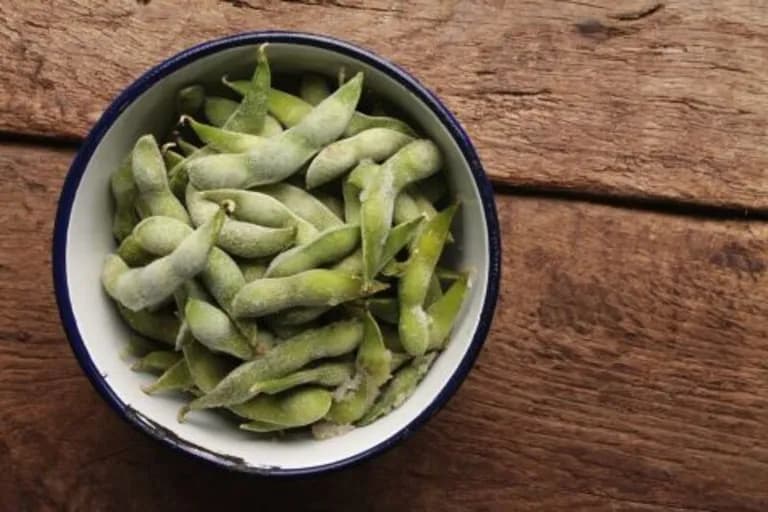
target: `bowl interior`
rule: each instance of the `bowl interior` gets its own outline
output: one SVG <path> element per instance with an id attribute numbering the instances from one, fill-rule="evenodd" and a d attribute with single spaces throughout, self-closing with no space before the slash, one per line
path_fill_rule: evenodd
<path id="1" fill-rule="evenodd" d="M 159 435 L 169 438 L 187 450 L 217 461 L 227 460 L 245 470 L 287 472 L 328 465 L 354 458 L 408 430 L 408 426 L 432 404 L 457 371 L 472 341 L 486 296 L 490 263 L 489 241 L 481 198 L 469 167 L 459 148 L 435 114 L 408 89 L 381 70 L 336 51 L 302 44 L 272 43 L 268 51 L 274 72 L 312 70 L 332 75 L 343 65 L 350 75 L 358 70 L 365 71 L 365 86 L 407 113 L 411 121 L 440 146 L 445 156 L 445 173 L 451 190 L 461 200 L 462 206 L 454 224 L 455 243 L 449 247 L 450 257 L 458 267 L 472 272 L 472 287 L 449 343 L 413 396 L 391 414 L 369 426 L 323 441 L 297 436 L 278 441 L 262 439 L 237 430 L 232 424 L 212 412 L 191 413 L 184 425 L 175 420 L 184 399 L 172 395 L 146 396 L 139 387 L 152 380 L 149 376 L 133 372 L 119 354 L 130 334 L 100 286 L 99 275 L 105 256 L 116 249 L 111 233 L 112 206 L 109 192 L 109 176 L 139 136 L 148 132 L 162 137 L 175 121 L 173 106 L 175 92 L 184 85 L 197 82 L 218 83 L 220 75 L 247 76 L 254 66 L 256 45 L 229 48 L 197 59 L 161 78 L 127 106 L 105 133 L 88 162 L 76 192 L 66 235 L 66 281 L 76 324 L 87 352 L 102 379 L 127 412 Z"/>

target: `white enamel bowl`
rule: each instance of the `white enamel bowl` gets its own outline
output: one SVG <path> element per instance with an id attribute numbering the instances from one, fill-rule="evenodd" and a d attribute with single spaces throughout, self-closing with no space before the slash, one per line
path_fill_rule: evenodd
<path id="1" fill-rule="evenodd" d="M 112 103 L 89 134 L 72 165 L 61 193 L 55 226 L 53 253 L 54 281 L 61 318 L 74 353 L 91 382 L 110 405 L 130 423 L 172 447 L 220 465 L 245 472 L 272 475 L 310 474 L 343 467 L 382 452 L 422 424 L 449 399 L 468 373 L 486 337 L 492 319 L 500 278 L 500 245 L 498 225 L 492 191 L 472 144 L 461 126 L 436 97 L 405 71 L 365 50 L 331 38 L 300 33 L 260 32 L 237 35 L 199 45 L 172 57 L 143 75 Z M 162 137 L 176 120 L 172 108 L 175 92 L 186 84 L 200 82 L 214 83 L 224 73 L 245 75 L 254 66 L 256 46 L 269 41 L 269 58 L 274 72 L 310 70 L 332 73 L 344 66 L 349 74 L 364 70 L 366 87 L 401 109 L 418 128 L 439 145 L 446 159 L 445 171 L 451 191 L 461 200 L 461 210 L 454 224 L 455 242 L 450 249 L 453 263 L 472 272 L 472 286 L 448 345 L 413 395 L 400 408 L 371 425 L 325 441 L 292 437 L 285 441 L 261 440 L 241 430 L 210 412 L 192 413 L 187 423 L 179 424 L 175 417 L 183 399 L 172 396 L 148 396 L 139 389 L 150 377 L 131 371 L 119 354 L 129 333 L 100 285 L 99 274 L 105 256 L 116 249 L 111 233 L 112 207 L 108 184 L 110 174 L 140 135 L 150 132 Z"/>

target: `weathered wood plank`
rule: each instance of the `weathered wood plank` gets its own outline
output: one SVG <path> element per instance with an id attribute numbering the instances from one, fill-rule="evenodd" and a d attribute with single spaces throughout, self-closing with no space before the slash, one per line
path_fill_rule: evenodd
<path id="1" fill-rule="evenodd" d="M 180 0 L 154 0 L 150 2 L 70 0 L 65 2 L 13 1 L 0 4 L 0 130 L 74 138 L 82 137 L 112 96 L 149 66 L 193 43 L 243 30 L 277 28 L 329 33 L 366 46 L 402 64 L 440 94 L 466 125 L 477 144 L 489 172 L 497 182 L 527 187 L 564 189 L 632 197 L 683 201 L 768 210 L 768 25 L 765 0 L 669 0 L 662 3 L 643 0 L 542 1 L 538 0 L 407 2 L 395 0 L 291 1 L 240 0 L 195 2 Z"/>
<path id="2" fill-rule="evenodd" d="M 0 145 L 0 409 L 0 510 L 117 510 L 242 508 L 244 503 L 290 510 L 487 510 L 765 511 L 768 507 L 768 322 L 767 226 L 763 224 L 707 221 L 572 202 L 498 196 L 504 239 L 503 293 L 492 333 L 472 375 L 447 407 L 407 442 L 373 462 L 321 478 L 275 482 L 226 473 L 170 452 L 122 423 L 92 390 L 73 358 L 60 327 L 52 293 L 49 246 L 56 199 L 71 153 L 62 151 Z"/>

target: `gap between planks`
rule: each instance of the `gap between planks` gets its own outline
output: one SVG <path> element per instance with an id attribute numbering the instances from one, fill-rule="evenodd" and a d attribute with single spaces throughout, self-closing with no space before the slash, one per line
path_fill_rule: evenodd
<path id="1" fill-rule="evenodd" d="M 608 192 L 574 190 L 555 187 L 514 185 L 491 178 L 494 193 L 525 197 L 535 197 L 565 201 L 582 202 L 640 211 L 646 211 L 697 218 L 736 221 L 768 221 L 768 210 L 748 209 L 736 206 L 720 206 L 702 202 L 616 194 Z M 39 148 L 70 149 L 76 153 L 85 139 L 75 137 L 51 136 L 4 131 L 0 129 L 0 146 L 10 144 Z"/>

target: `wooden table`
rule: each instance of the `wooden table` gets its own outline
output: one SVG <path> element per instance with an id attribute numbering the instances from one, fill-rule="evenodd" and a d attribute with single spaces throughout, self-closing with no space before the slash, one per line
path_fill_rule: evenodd
<path id="1" fill-rule="evenodd" d="M 187 1 L 4 0 L 0 10 L 0 510 L 211 510 L 216 507 L 293 510 L 499 510 L 768 511 L 768 37 L 768 0 L 582 0 L 401 0 Z M 58 192 L 79 142 L 111 98 L 150 65 L 194 43 L 238 31 L 268 28 L 294 29 L 331 34 L 368 47 L 406 67 L 440 95 L 468 129 L 495 184 L 504 244 L 502 294 L 491 334 L 472 374 L 446 408 L 409 440 L 375 460 L 335 474 L 292 481 L 270 481 L 224 472 L 172 452 L 121 422 L 93 390 L 76 363 L 60 326 L 51 285 L 50 239 Z"/>

